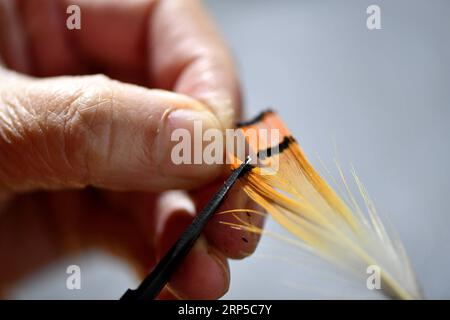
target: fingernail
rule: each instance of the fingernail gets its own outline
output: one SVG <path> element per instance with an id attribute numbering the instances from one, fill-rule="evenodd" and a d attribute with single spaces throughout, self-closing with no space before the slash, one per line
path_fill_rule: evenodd
<path id="1" fill-rule="evenodd" d="M 221 295 L 225 294 L 228 290 L 229 289 L 230 277 L 229 269 L 228 264 L 226 261 L 226 258 L 222 255 L 215 249 L 213 247 L 209 246 L 208 252 L 210 257 L 214 260 L 221 269 L 223 273 L 224 278 L 226 279 L 225 282 L 226 285 L 223 288 Z"/>
<path id="2" fill-rule="evenodd" d="M 217 130 L 218 134 L 221 134 L 221 126 L 216 117 L 210 111 L 200 111 L 189 109 L 177 109 L 169 113 L 166 119 L 163 120 L 162 127 L 158 136 L 156 151 L 158 153 L 156 156 L 157 161 L 164 174 L 185 178 L 195 178 L 214 175 L 220 173 L 220 163 L 209 164 L 204 161 L 203 150 L 210 141 L 203 141 L 203 135 L 206 130 Z"/>
<path id="3" fill-rule="evenodd" d="M 178 300 L 187 300 L 187 298 L 185 297 L 174 288 L 168 283 L 166 286 L 167 291 L 172 295 L 173 295 L 174 298 Z"/>
<path id="4" fill-rule="evenodd" d="M 218 299 L 228 291 L 229 285 L 229 270 L 224 259 L 212 252 L 204 238 L 200 237 L 177 271 L 172 276 L 169 285 L 171 290 L 181 297 L 192 299 Z"/>

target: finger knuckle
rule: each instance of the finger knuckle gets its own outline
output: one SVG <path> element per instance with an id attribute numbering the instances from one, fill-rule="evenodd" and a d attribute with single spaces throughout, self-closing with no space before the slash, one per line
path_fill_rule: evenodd
<path id="1" fill-rule="evenodd" d="M 69 116 L 65 122 L 64 127 L 68 158 L 73 159 L 75 163 L 82 167 L 86 177 L 85 180 L 91 180 L 96 179 L 92 174 L 96 167 L 103 165 L 108 161 L 112 136 L 115 98 L 114 95 L 114 81 L 103 75 L 97 75 L 82 78 L 81 88 L 80 93 L 67 107 Z"/>

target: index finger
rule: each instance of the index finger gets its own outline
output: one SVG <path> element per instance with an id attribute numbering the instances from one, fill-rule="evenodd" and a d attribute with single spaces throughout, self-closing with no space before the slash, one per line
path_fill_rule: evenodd
<path id="1" fill-rule="evenodd" d="M 207 104 L 221 122 L 223 128 L 231 127 L 240 114 L 240 98 L 239 85 L 233 61 L 229 51 L 208 16 L 200 1 L 196 0 L 185 1 L 181 0 L 168 0 L 156 2 L 150 21 L 148 38 L 149 66 L 150 76 L 156 86 L 188 95 Z"/>

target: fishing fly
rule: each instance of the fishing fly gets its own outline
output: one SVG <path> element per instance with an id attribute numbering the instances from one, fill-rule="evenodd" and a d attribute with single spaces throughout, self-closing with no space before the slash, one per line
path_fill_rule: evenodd
<path id="1" fill-rule="evenodd" d="M 257 155 L 257 163 L 253 164 L 249 172 L 240 179 L 244 190 L 250 198 L 263 207 L 272 218 L 294 236 L 296 244 L 355 276 L 365 274 L 368 268 L 375 267 L 381 270 L 381 291 L 386 297 L 400 299 L 417 299 L 422 297 L 421 290 L 405 250 L 400 240 L 388 232 L 379 217 L 372 201 L 357 175 L 352 172 L 356 184 L 365 206 L 364 210 L 352 194 L 342 171 L 338 168 L 348 197 L 344 201 L 334 190 L 316 171 L 309 162 L 295 139 L 274 111 L 265 111 L 253 120 L 239 125 L 250 147 Z M 237 222 L 222 222 L 234 228 L 257 233 L 264 233 L 261 229 L 240 218 L 237 213 L 246 209 L 228 211 L 236 217 Z M 257 144 L 246 132 L 257 130 L 268 130 L 277 129 L 280 133 L 278 141 L 259 139 Z M 232 160 L 231 168 L 236 169 L 242 161 L 234 154 L 228 154 Z M 255 210 L 255 214 L 266 214 Z"/>

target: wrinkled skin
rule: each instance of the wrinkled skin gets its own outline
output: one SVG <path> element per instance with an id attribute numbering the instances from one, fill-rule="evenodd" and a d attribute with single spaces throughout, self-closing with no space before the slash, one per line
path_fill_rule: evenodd
<path id="1" fill-rule="evenodd" d="M 25 276 L 62 256 L 81 252 L 99 247 L 129 261 L 141 277 L 149 271 L 220 184 L 227 169 L 219 165 L 173 165 L 170 160 L 170 130 L 180 127 L 192 130 L 192 120 L 201 120 L 205 128 L 229 128 L 240 115 L 239 85 L 230 55 L 199 2 L 178 0 L 110 0 L 42 0 L 0 1 L 0 50 L 3 66 L 0 71 L 0 294 L 8 296 L 8 289 Z M 225 220 L 233 221 L 232 216 L 222 215 L 214 218 L 159 298 L 180 298 L 213 299 L 221 297 L 228 289 L 230 279 L 227 258 L 244 258 L 255 250 L 258 236 L 229 228 L 219 222 Z M 66 9 L 69 4 L 79 4 L 82 13 L 81 30 L 65 29 Z M 222 209 L 253 206 L 239 189 L 235 187 Z M 242 214 L 243 218 L 259 226 L 264 222 L 256 216 Z"/>

